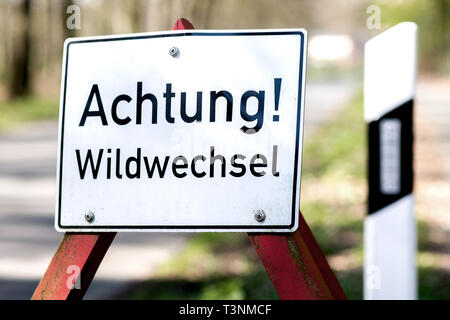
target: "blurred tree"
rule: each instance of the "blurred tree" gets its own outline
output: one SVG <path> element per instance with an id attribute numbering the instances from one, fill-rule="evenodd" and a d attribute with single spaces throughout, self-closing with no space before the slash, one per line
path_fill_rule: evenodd
<path id="1" fill-rule="evenodd" d="M 213 19 L 212 11 L 216 6 L 215 0 L 210 0 L 206 1 L 202 0 L 192 0 L 190 4 L 191 5 L 190 12 L 191 19 L 195 22 L 195 26 L 200 29 L 207 28 L 211 28 L 211 19 Z"/>
<path id="2" fill-rule="evenodd" d="M 72 28 L 71 30 L 67 25 L 67 20 L 69 15 L 67 12 L 67 8 L 72 5 L 74 5 L 74 1 L 72 0 L 65 0 L 63 1 L 62 10 L 62 19 L 63 25 L 62 27 L 64 32 L 63 33 L 64 40 L 67 38 L 76 36 L 76 29 Z"/>
<path id="3" fill-rule="evenodd" d="M 422 71 L 429 72 L 448 73 L 450 70 L 450 36 L 449 23 L 450 11 L 449 0 L 433 0 L 425 1 L 419 0 L 399 1 L 383 2 L 378 0 L 381 8 L 381 19 L 385 29 L 403 21 L 412 21 L 418 24 L 419 56 L 419 66 Z"/>
<path id="4" fill-rule="evenodd" d="M 0 26 L 1 30 L 0 35 L 1 43 L 0 48 L 1 52 L 0 63 L 0 79 L 1 83 L 5 83 L 7 81 L 8 69 L 8 65 L 7 61 L 9 61 L 9 39 L 8 35 L 9 33 L 8 16 L 10 13 L 10 7 L 8 2 L 0 2 L 0 15 L 1 13 L 0 22 Z"/>
<path id="5" fill-rule="evenodd" d="M 31 90 L 30 61 L 31 33 L 31 0 L 22 0 L 19 4 L 20 26 L 17 30 L 19 35 L 15 40 L 13 44 L 12 65 L 11 75 L 9 85 L 9 92 L 12 97 L 22 96 L 30 94 Z"/>
<path id="6" fill-rule="evenodd" d="M 443 59 L 445 59 L 444 64 L 444 68 L 450 69 L 450 62 L 449 64 L 450 56 L 450 30 L 449 25 L 450 13 L 450 9 L 449 0 L 438 0 L 438 6 L 437 11 L 439 12 L 438 41 L 439 41 L 438 48 L 442 51 Z"/>
<path id="7" fill-rule="evenodd" d="M 129 6 L 130 4 L 130 10 L 131 28 L 133 33 L 146 31 L 146 13 L 148 1 L 136 0 L 131 0 Z"/>

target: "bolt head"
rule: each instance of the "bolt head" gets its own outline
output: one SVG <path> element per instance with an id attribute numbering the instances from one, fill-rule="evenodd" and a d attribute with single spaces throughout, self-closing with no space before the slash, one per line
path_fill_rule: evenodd
<path id="1" fill-rule="evenodd" d="M 179 49 L 176 47 L 171 47 L 169 50 L 169 54 L 173 57 L 177 57 L 179 54 Z"/>
<path id="2" fill-rule="evenodd" d="M 265 215 L 264 211 L 259 209 L 255 211 L 255 216 L 254 216 L 256 221 L 261 222 L 263 222 L 265 219 Z"/>
<path id="3" fill-rule="evenodd" d="M 85 220 L 90 223 L 92 223 L 94 221 L 95 217 L 94 213 L 92 211 L 88 211 L 85 215 Z"/>

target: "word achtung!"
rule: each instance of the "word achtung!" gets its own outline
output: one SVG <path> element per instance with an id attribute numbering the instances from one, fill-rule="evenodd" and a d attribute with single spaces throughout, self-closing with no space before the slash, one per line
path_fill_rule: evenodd
<path id="1" fill-rule="evenodd" d="M 92 85 L 86 104 L 79 123 L 82 128 L 88 121 L 92 121 L 96 118 L 101 121 L 102 126 L 110 125 L 111 121 L 120 126 L 133 124 L 137 125 L 150 124 L 158 124 L 158 112 L 164 112 L 164 118 L 167 123 L 174 124 L 177 118 L 186 123 L 200 122 L 206 120 L 202 118 L 203 102 L 203 91 L 196 91 L 196 112 L 188 115 L 186 103 L 186 92 L 177 93 L 173 91 L 173 87 L 172 83 L 166 83 L 165 90 L 162 97 L 158 97 L 154 94 L 149 92 L 143 93 L 143 82 L 137 82 L 136 89 L 136 94 L 134 98 L 126 94 L 120 94 L 114 98 L 110 107 L 110 115 L 108 118 L 102 99 L 100 87 L 96 84 Z M 262 128 L 264 121 L 265 98 L 266 94 L 265 90 L 248 90 L 243 93 L 238 101 L 239 107 L 239 114 L 243 121 L 250 123 L 254 122 L 253 126 L 249 127 L 245 125 L 240 128 L 243 133 L 250 134 L 256 133 Z M 209 91 L 209 117 L 208 121 L 212 123 L 216 122 L 216 113 L 221 112 L 225 112 L 225 117 L 227 122 L 233 121 L 234 106 L 236 103 L 236 98 L 227 90 Z M 279 108 L 279 100 L 282 78 L 274 78 L 274 111 L 277 113 Z M 257 105 L 256 112 L 250 113 L 248 109 L 249 99 L 254 99 Z M 151 107 L 151 116 L 143 117 L 144 103 L 148 102 L 145 108 Z M 179 98 L 179 110 L 173 110 L 173 99 Z M 217 101 L 225 102 L 225 110 L 219 110 Z M 279 115 L 275 113 L 272 119 L 275 123 L 279 121 Z M 98 110 L 92 110 L 93 100 L 95 99 Z M 119 108 L 124 109 L 120 112 L 119 116 Z"/>

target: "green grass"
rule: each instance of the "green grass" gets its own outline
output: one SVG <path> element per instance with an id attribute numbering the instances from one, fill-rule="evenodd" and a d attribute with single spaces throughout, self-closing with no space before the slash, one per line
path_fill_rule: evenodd
<path id="1" fill-rule="evenodd" d="M 145 283 L 121 298 L 129 299 L 277 299 L 278 297 L 262 265 L 258 262 L 256 254 L 251 247 L 247 235 L 242 233 L 198 233 L 190 240 L 183 252 L 174 259 L 161 266 L 155 278 Z"/>
<path id="2" fill-rule="evenodd" d="M 306 141 L 303 153 L 303 160 L 302 177 L 303 181 L 310 179 L 329 179 L 331 178 L 335 180 L 352 178 L 353 179 L 364 179 L 365 175 L 365 123 L 363 119 L 362 102 L 362 94 L 358 94 L 353 100 L 347 108 L 336 118 L 331 122 L 320 128 L 311 141 Z"/>
<path id="3" fill-rule="evenodd" d="M 58 114 L 58 101 L 54 99 L 48 99 L 31 96 L 30 97 L 16 98 L 18 99 L 4 101 L 0 102 L 0 131 L 5 131 L 5 130 L 18 125 L 24 122 L 36 121 L 39 120 L 52 118 L 56 118 Z"/>
<path id="4" fill-rule="evenodd" d="M 250 274 L 236 276 L 206 277 L 196 281 L 175 279 L 157 279 L 148 282 L 134 290 L 124 298 L 126 299 L 141 300 L 141 299 L 190 300 L 233 300 L 248 299 L 253 300 L 278 299 L 278 296 L 271 283 L 265 271 L 261 271 Z"/>
<path id="5" fill-rule="evenodd" d="M 365 176 L 366 156 L 366 125 L 363 119 L 362 94 L 358 94 L 337 117 L 317 131 L 311 141 L 305 141 L 303 156 L 301 209 L 304 216 L 323 251 L 329 260 L 345 292 L 350 299 L 362 299 L 363 280 L 362 276 L 363 254 L 362 240 L 364 219 L 366 207 L 366 180 Z M 122 298 L 131 299 L 277 299 L 278 297 L 246 234 L 232 233 L 200 233 L 193 236 L 182 253 L 161 267 L 155 277 L 131 291 Z M 418 220 L 419 262 L 418 266 L 419 280 L 419 299 L 450 299 L 449 275 L 448 270 L 440 270 L 427 255 L 432 244 L 428 243 L 429 231 L 425 222 Z"/>
<path id="6" fill-rule="evenodd" d="M 363 119 L 362 94 L 358 94 L 337 117 L 317 131 L 311 141 L 306 141 L 303 154 L 302 183 L 301 209 L 304 216 L 322 250 L 327 257 L 340 256 L 349 261 L 349 266 L 334 271 L 349 299 L 362 299 L 362 263 L 363 259 L 362 242 L 362 236 L 366 194 L 365 176 L 366 148 L 365 132 L 366 126 Z"/>

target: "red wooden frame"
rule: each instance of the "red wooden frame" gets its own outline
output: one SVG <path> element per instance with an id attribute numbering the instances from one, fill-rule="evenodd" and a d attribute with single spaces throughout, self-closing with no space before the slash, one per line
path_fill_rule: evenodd
<path id="1" fill-rule="evenodd" d="M 249 233 L 249 237 L 281 299 L 346 299 L 345 295 L 308 226 L 300 213 L 299 227 L 296 232 L 287 234 L 263 234 Z M 66 233 L 49 266 L 34 293 L 32 299 L 64 300 L 77 299 L 82 299 L 88 288 L 102 260 L 117 233 Z M 171 30 L 195 29 L 187 19 L 179 18 Z M 79 289 L 73 286 L 79 280 Z M 71 269 L 74 265 L 76 269 Z"/>
<path id="2" fill-rule="evenodd" d="M 66 233 L 63 238 L 48 268 L 33 294 L 32 299 L 57 300 L 74 300 L 82 299 L 88 288 L 102 260 L 114 238 L 117 233 Z M 73 287 L 77 282 L 79 280 L 79 288 Z M 72 279 L 71 283 L 67 283 Z"/>
<path id="3" fill-rule="evenodd" d="M 249 233 L 249 237 L 263 264 L 280 298 L 284 300 L 338 300 L 346 299 L 346 296 L 313 235 L 309 227 L 300 212 L 299 227 L 296 232 L 284 234 L 257 234 Z"/>

